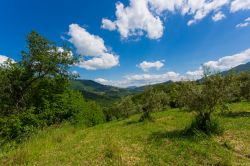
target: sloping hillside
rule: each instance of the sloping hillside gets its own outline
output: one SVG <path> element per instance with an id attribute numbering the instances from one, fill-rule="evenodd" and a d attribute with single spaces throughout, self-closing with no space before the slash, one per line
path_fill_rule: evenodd
<path id="1" fill-rule="evenodd" d="M 224 71 L 223 74 L 226 74 L 230 72 L 236 72 L 237 73 L 250 71 L 250 62 L 248 62 L 248 63 L 237 66 L 227 71 Z"/>
<path id="2" fill-rule="evenodd" d="M 225 133 L 221 136 L 214 136 L 210 138 L 203 135 L 197 134 L 197 136 L 185 136 L 181 133 L 185 127 L 189 125 L 192 120 L 193 114 L 174 109 L 153 114 L 154 122 L 138 122 L 139 114 L 128 119 L 120 121 L 115 121 L 90 128 L 74 127 L 66 124 L 62 126 L 55 126 L 40 132 L 18 148 L 7 153 L 0 152 L 0 165 L 81 165 L 108 165 L 149 165 L 147 166 L 159 165 L 250 165 L 250 107 L 249 103 L 238 103 L 231 106 L 232 112 L 220 116 L 216 115 L 225 129 Z"/>
<path id="3" fill-rule="evenodd" d="M 86 100 L 93 100 L 98 101 L 98 102 L 107 104 L 112 102 L 122 97 L 123 96 L 129 95 L 134 93 L 135 91 L 134 89 L 113 87 L 114 86 L 103 85 L 94 81 L 90 80 L 72 80 L 71 83 L 71 89 L 78 90 L 82 92 Z"/>

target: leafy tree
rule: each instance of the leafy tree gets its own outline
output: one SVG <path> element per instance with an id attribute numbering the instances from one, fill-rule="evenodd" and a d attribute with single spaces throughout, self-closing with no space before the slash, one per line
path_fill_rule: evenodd
<path id="1" fill-rule="evenodd" d="M 239 78 L 240 86 L 239 84 L 240 90 L 240 94 L 243 98 L 244 99 L 250 101 L 250 72 L 243 72 L 245 73 L 241 73 L 239 76 Z"/>
<path id="2" fill-rule="evenodd" d="M 27 37 L 27 51 L 22 51 L 22 61 L 15 63 L 8 63 L 7 68 L 5 64 L 5 66 L 1 66 L 0 73 L 4 75 L 1 76 L 1 94 L 1 110 L 6 113 L 7 112 L 12 113 L 9 111 L 19 112 L 23 110 L 23 108 L 35 107 L 39 107 L 44 104 L 43 102 L 44 100 L 53 98 L 53 95 L 63 93 L 68 83 L 68 79 L 72 76 L 68 71 L 69 67 L 77 60 L 68 49 L 64 48 L 59 48 L 53 43 L 49 41 L 45 38 L 41 36 L 36 32 L 31 32 Z"/>
<path id="3" fill-rule="evenodd" d="M 146 119 L 151 120 L 152 118 L 150 114 L 151 112 L 156 111 L 162 110 L 164 107 L 168 102 L 168 96 L 162 91 L 158 91 L 155 89 L 151 87 L 148 87 L 143 93 L 141 97 L 140 103 L 140 107 L 141 107 L 143 113 L 140 119 L 140 121 L 144 121 Z"/>
<path id="4" fill-rule="evenodd" d="M 119 103 L 118 102 L 117 109 L 119 109 L 121 116 L 127 118 L 136 111 L 136 107 L 132 100 L 133 99 L 129 96 L 125 96 L 127 97 L 123 97 Z"/>
<path id="5" fill-rule="evenodd" d="M 76 108 L 72 110 L 71 108 L 74 103 L 70 103 L 64 99 L 71 99 L 66 97 L 70 95 L 67 91 L 69 79 L 73 78 L 71 74 L 68 71 L 69 67 L 77 61 L 77 57 L 72 54 L 69 49 L 57 47 L 56 45 L 40 35 L 36 32 L 31 32 L 27 37 L 27 50 L 22 52 L 22 58 L 20 62 L 14 62 L 9 60 L 4 64 L 0 66 L 0 137 L 4 137 L 10 139 L 18 137 L 21 133 L 25 133 L 32 130 L 36 127 L 52 124 L 67 119 L 72 115 Z"/>
<path id="6" fill-rule="evenodd" d="M 231 87 L 232 77 L 229 76 L 223 77 L 219 74 L 215 74 L 209 75 L 205 74 L 201 85 L 199 85 L 194 82 L 186 82 L 182 84 L 181 89 L 182 89 L 179 95 L 180 97 L 180 103 L 187 109 L 191 111 L 195 111 L 197 115 L 196 118 L 195 125 L 194 127 L 207 133 L 214 132 L 210 130 L 217 130 L 213 128 L 215 124 L 212 122 L 211 117 L 212 113 L 214 113 L 217 109 L 218 108 L 223 108 L 224 105 L 228 98 L 231 91 Z"/>

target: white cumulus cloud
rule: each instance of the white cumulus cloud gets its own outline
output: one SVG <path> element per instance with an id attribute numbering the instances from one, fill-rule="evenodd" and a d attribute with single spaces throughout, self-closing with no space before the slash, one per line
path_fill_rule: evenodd
<path id="1" fill-rule="evenodd" d="M 99 83 L 100 83 L 105 85 L 110 83 L 110 81 L 102 78 L 98 78 L 94 80 Z"/>
<path id="2" fill-rule="evenodd" d="M 125 76 L 123 80 L 118 80 L 114 81 L 112 80 L 108 80 L 101 78 L 95 79 L 95 81 L 96 81 L 103 84 L 108 85 L 116 86 L 120 87 L 137 86 L 147 85 L 159 83 L 169 81 L 177 81 L 181 79 L 183 79 L 182 78 L 179 73 L 176 73 L 172 71 L 161 74 L 141 74 L 129 75 Z"/>
<path id="3" fill-rule="evenodd" d="M 107 29 L 111 31 L 116 30 L 116 24 L 108 19 L 103 18 L 102 21 L 102 26 L 101 26 L 103 29 Z"/>
<path id="4" fill-rule="evenodd" d="M 120 2 L 116 4 L 116 15 L 117 19 L 113 22 L 109 20 L 105 19 L 103 23 L 102 27 L 110 30 L 111 28 L 106 24 L 114 25 L 117 29 L 123 38 L 127 38 L 131 36 L 139 36 L 143 34 L 144 33 L 146 33 L 147 37 L 151 39 L 159 39 L 163 34 L 163 28 L 164 30 L 163 24 L 159 16 L 156 16 L 150 11 L 147 0 L 130 0 L 130 2 L 129 6 L 125 7 L 123 3 L 120 3 Z"/>
<path id="5" fill-rule="evenodd" d="M 2 64 L 8 60 L 8 57 L 3 55 L 0 55 L 0 64 Z"/>
<path id="6" fill-rule="evenodd" d="M 239 65 L 244 64 L 250 61 L 250 48 L 240 53 L 229 56 L 227 56 L 223 57 L 216 61 L 209 61 L 203 64 L 203 65 L 211 68 L 217 70 L 224 71 L 222 70 L 227 70 L 231 68 L 235 67 Z"/>
<path id="7" fill-rule="evenodd" d="M 240 23 L 236 25 L 236 28 L 240 28 L 247 27 L 249 24 L 249 22 L 242 22 L 244 23 Z"/>
<path id="8" fill-rule="evenodd" d="M 69 30 L 68 34 L 70 37 L 69 41 L 76 47 L 76 51 L 80 56 L 81 54 L 82 58 L 79 63 L 78 66 L 82 68 L 84 68 L 88 70 L 107 69 L 119 65 L 119 57 L 108 50 L 104 43 L 104 41 L 101 37 L 94 35 L 93 35 L 88 32 L 87 32 L 85 28 L 81 27 L 77 24 L 73 24 L 69 25 Z"/>
<path id="9" fill-rule="evenodd" d="M 232 1 L 230 10 L 232 11 L 230 12 L 236 12 L 242 10 L 249 10 L 250 8 L 250 0 L 235 0 L 233 1 Z"/>
<path id="10" fill-rule="evenodd" d="M 13 64 L 14 63 L 16 62 L 12 59 L 4 55 L 0 55 L 0 65 L 5 63 L 9 58 Z"/>
<path id="11" fill-rule="evenodd" d="M 221 12 L 222 8 L 230 8 L 231 13 L 242 10 L 250 10 L 250 0 L 129 0 L 129 5 L 127 6 L 120 2 L 116 4 L 116 18 L 114 21 L 104 18 L 102 21 L 102 28 L 107 29 L 112 31 L 117 30 L 120 34 L 122 38 L 127 38 L 133 36 L 139 36 L 146 35 L 150 39 L 160 39 L 163 35 L 164 25 L 163 21 L 166 15 L 179 13 L 183 16 L 187 15 L 192 17 L 187 23 L 188 27 L 200 21 L 212 13 L 216 13 L 211 17 L 215 21 L 219 21 L 227 16 Z"/>
<path id="12" fill-rule="evenodd" d="M 194 71 L 190 71 L 186 72 L 186 76 L 184 76 L 188 79 L 192 80 L 196 80 L 202 78 L 203 74 L 203 70 L 202 67 L 199 67 L 198 69 Z"/>
<path id="13" fill-rule="evenodd" d="M 221 20 L 225 18 L 226 17 L 225 14 L 223 14 L 220 10 L 219 12 L 215 14 L 212 18 L 212 20 L 216 22 Z"/>
<path id="14" fill-rule="evenodd" d="M 138 65 L 136 66 L 138 67 L 144 71 L 144 72 L 148 72 L 150 69 L 155 68 L 157 70 L 158 70 L 164 66 L 164 62 L 163 64 L 164 61 L 158 61 L 152 62 L 144 61 Z"/>
<path id="15" fill-rule="evenodd" d="M 249 17 L 244 20 L 245 21 L 236 25 L 236 28 L 240 28 L 247 27 L 249 25 L 250 21 L 250 17 Z"/>
<path id="16" fill-rule="evenodd" d="M 245 22 L 250 22 L 250 17 L 249 17 L 245 19 Z"/>
<path id="17" fill-rule="evenodd" d="M 225 56 L 215 61 L 209 61 L 204 63 L 199 67 L 195 70 L 191 71 L 188 71 L 184 74 L 180 74 L 176 72 L 172 71 L 163 73 L 164 74 L 139 74 L 127 75 L 121 80 L 107 80 L 103 78 L 100 78 L 96 79 L 96 81 L 103 84 L 116 86 L 121 87 L 135 86 L 139 86 L 153 84 L 169 81 L 192 80 L 196 80 L 202 78 L 203 74 L 203 68 L 206 67 L 210 68 L 213 71 L 224 71 L 245 63 L 250 62 L 250 48 L 239 53 L 228 56 Z"/>
<path id="18" fill-rule="evenodd" d="M 207 67 L 212 70 L 217 71 L 223 71 L 228 70 L 239 65 L 244 64 L 250 61 L 250 48 L 246 50 L 236 54 L 230 56 L 226 56 L 221 58 L 216 61 L 210 61 L 203 63 L 203 65 L 198 68 L 199 69 L 193 71 L 189 71 L 186 73 L 186 77 L 189 79 L 198 79 L 202 77 L 203 75 L 203 67 Z"/>

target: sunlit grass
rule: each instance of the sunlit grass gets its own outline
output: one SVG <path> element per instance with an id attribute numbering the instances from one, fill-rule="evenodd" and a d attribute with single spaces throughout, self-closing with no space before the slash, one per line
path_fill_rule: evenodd
<path id="1" fill-rule="evenodd" d="M 28 141 L 21 145 L 16 149 L 1 154 L 0 165 L 100 165 L 210 165 L 250 165 L 250 107 L 250 103 L 239 103 L 231 105 L 231 113 L 227 113 L 222 115 L 217 115 L 221 124 L 225 129 L 224 135 L 209 137 L 202 135 L 190 137 L 182 135 L 182 131 L 192 122 L 193 114 L 174 109 L 164 111 L 153 114 L 154 122 L 137 122 L 141 115 L 135 115 L 128 119 L 120 121 L 115 121 L 89 128 L 85 128 L 80 126 L 75 127 L 68 124 L 49 128 L 39 132 Z"/>

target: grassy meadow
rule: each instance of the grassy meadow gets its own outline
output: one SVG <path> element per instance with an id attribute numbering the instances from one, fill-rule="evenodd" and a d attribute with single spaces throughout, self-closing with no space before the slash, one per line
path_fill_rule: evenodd
<path id="1" fill-rule="evenodd" d="M 128 119 L 118 121 L 114 121 L 88 128 L 68 124 L 56 125 L 45 129 L 31 136 L 29 140 L 11 150 L 6 146 L 0 153 L 0 165 L 96 165 L 189 165 L 250 165 L 250 103 L 243 102 L 230 105 L 230 111 L 223 114 L 216 114 L 215 116 L 220 122 L 224 129 L 224 133 L 219 136 L 207 136 L 198 132 L 193 136 L 184 135 L 183 132 L 188 125 L 192 122 L 194 114 L 177 109 L 171 109 L 160 112 L 152 113 L 154 121 L 138 122 L 140 115 L 135 115 Z"/>

